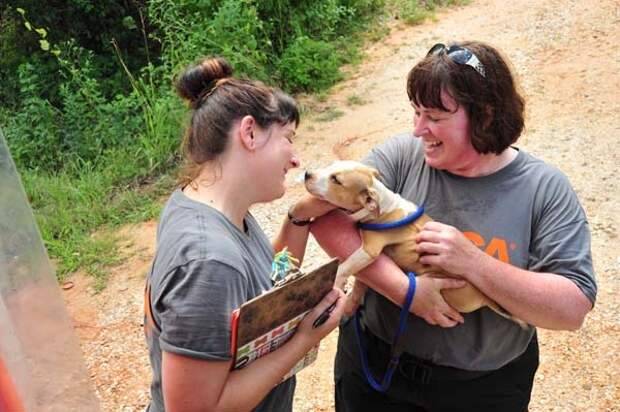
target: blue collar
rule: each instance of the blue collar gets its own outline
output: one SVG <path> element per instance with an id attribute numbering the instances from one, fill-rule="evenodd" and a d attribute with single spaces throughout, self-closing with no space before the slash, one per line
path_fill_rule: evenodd
<path id="1" fill-rule="evenodd" d="M 358 222 L 357 227 L 363 230 L 367 230 L 378 231 L 385 230 L 402 227 L 415 221 L 424 214 L 424 208 L 425 207 L 421 206 L 411 214 L 399 220 L 393 222 L 381 223 L 368 223 Z"/>

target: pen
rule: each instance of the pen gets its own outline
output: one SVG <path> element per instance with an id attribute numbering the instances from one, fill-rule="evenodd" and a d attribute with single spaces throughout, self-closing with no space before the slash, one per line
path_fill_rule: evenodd
<path id="1" fill-rule="evenodd" d="M 338 299 L 337 299 L 329 306 L 317 317 L 313 323 L 313 328 L 317 328 L 326 322 L 337 303 Z"/>

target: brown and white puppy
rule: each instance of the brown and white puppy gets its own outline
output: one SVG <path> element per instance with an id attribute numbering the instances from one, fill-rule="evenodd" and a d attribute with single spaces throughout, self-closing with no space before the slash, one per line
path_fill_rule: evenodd
<path id="1" fill-rule="evenodd" d="M 350 161 L 338 161 L 325 168 L 305 173 L 305 188 L 313 195 L 351 212 L 354 220 L 369 223 L 385 223 L 399 220 L 418 210 L 416 205 L 390 190 L 378 180 L 378 171 L 358 162 Z M 344 288 L 348 278 L 370 264 L 383 252 L 394 260 L 396 264 L 405 271 L 413 271 L 417 276 L 450 277 L 450 274 L 437 267 L 420 263 L 416 247 L 415 236 L 431 218 L 425 214 L 415 221 L 402 227 L 381 231 L 361 230 L 362 246 L 341 263 L 338 269 L 335 283 L 337 287 Z M 523 321 L 512 316 L 493 301 L 468 282 L 463 288 L 442 290 L 442 294 L 447 303 L 459 312 L 468 313 L 486 306 L 502 316 L 514 321 L 524 328 L 528 325 Z M 366 290 L 366 285 L 357 280 L 349 297 L 348 308 L 354 308 L 359 304 Z"/>

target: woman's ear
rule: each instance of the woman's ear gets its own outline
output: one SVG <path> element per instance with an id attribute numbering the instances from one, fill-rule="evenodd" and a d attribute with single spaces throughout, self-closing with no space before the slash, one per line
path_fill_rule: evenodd
<path id="1" fill-rule="evenodd" d="M 239 128 L 239 136 L 242 146 L 251 151 L 255 150 L 257 148 L 257 144 L 256 140 L 254 136 L 254 131 L 256 127 L 256 122 L 254 118 L 249 115 L 245 115 L 241 120 Z"/>

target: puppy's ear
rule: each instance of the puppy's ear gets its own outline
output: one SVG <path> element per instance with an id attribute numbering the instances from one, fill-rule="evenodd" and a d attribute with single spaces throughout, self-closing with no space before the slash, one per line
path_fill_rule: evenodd
<path id="1" fill-rule="evenodd" d="M 369 189 L 363 191 L 360 195 L 360 201 L 364 206 L 364 208 L 370 212 L 370 213 L 376 217 L 380 216 L 379 198 L 378 194 L 376 190 L 372 188 L 367 188 Z"/>
<path id="2" fill-rule="evenodd" d="M 374 168 L 370 168 L 371 173 L 375 179 L 381 180 L 381 176 L 378 170 Z"/>

